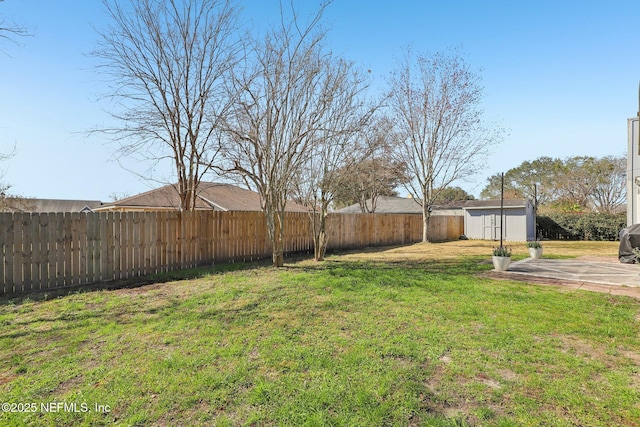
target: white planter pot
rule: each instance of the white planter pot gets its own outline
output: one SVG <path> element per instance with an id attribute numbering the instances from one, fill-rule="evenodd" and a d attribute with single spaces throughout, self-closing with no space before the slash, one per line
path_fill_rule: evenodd
<path id="1" fill-rule="evenodd" d="M 492 259 L 495 271 L 506 271 L 511 261 L 511 257 L 510 257 L 493 256 Z"/>
<path id="2" fill-rule="evenodd" d="M 542 257 L 543 249 L 542 247 L 538 248 L 528 248 L 529 250 L 530 257 L 534 259 L 539 259 Z"/>

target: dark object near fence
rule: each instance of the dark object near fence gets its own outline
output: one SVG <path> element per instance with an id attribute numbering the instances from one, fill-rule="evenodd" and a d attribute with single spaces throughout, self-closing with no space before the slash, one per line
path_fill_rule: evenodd
<path id="1" fill-rule="evenodd" d="M 620 243 L 619 248 L 619 259 L 621 263 L 632 264 L 639 262 L 632 249 L 640 247 L 640 224 L 635 224 L 621 230 L 619 236 Z"/>

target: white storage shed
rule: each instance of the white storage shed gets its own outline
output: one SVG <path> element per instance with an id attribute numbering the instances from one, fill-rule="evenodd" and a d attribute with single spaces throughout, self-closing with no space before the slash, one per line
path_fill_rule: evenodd
<path id="1" fill-rule="evenodd" d="M 465 235 L 471 239 L 500 240 L 501 227 L 500 214 L 501 200 L 474 200 L 464 203 L 464 225 Z M 533 204 L 529 200 L 517 199 L 505 199 L 503 204 L 502 239 L 506 241 L 524 241 L 535 240 L 535 220 Z"/>

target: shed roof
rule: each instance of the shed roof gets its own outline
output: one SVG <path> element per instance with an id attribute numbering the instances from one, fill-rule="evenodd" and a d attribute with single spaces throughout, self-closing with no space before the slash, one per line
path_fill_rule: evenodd
<path id="1" fill-rule="evenodd" d="M 493 200 L 471 200 L 466 202 L 463 207 L 465 209 L 478 209 L 501 208 L 501 199 L 495 199 Z M 504 199 L 503 203 L 503 207 L 507 209 L 518 208 L 522 208 L 526 207 L 529 201 L 525 199 Z"/>

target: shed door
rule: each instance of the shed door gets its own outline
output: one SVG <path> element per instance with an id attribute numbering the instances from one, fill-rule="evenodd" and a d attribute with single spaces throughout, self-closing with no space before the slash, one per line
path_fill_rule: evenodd
<path id="1" fill-rule="evenodd" d="M 483 239 L 488 240 L 500 240 L 501 231 L 499 213 L 491 212 L 486 212 L 483 216 Z"/>
<path id="2" fill-rule="evenodd" d="M 495 230 L 494 231 L 495 219 L 495 214 L 491 213 L 485 213 L 483 216 L 483 225 L 484 223 L 483 232 L 483 239 L 488 240 L 494 240 Z"/>

